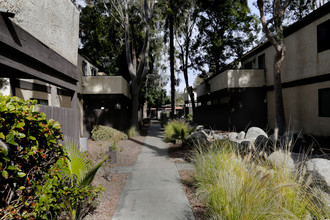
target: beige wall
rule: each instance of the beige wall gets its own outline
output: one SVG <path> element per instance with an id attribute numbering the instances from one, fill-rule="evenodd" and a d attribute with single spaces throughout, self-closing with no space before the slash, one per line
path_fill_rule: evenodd
<path id="1" fill-rule="evenodd" d="M 330 81 L 303 86 L 302 86 L 283 89 L 284 103 L 286 119 L 288 129 L 293 130 L 298 130 L 308 134 L 319 136 L 330 136 L 330 117 L 318 117 L 318 89 L 330 88 Z M 270 127 L 274 127 L 275 116 L 274 97 L 273 92 L 267 92 L 268 112 L 268 120 Z"/>
<path id="2" fill-rule="evenodd" d="M 85 76 L 87 77 L 82 77 L 82 93 L 85 94 L 122 94 L 130 98 L 130 90 L 128 84 L 123 77 L 119 76 Z"/>
<path id="3" fill-rule="evenodd" d="M 282 69 L 282 82 L 288 82 L 330 73 L 330 49 L 319 53 L 317 51 L 317 26 L 325 21 L 330 19 L 330 12 L 329 14 L 315 21 L 285 38 L 287 50 Z M 330 82 L 324 82 L 307 85 L 283 89 L 283 95 L 286 118 L 288 129 L 300 130 L 304 133 L 321 136 L 330 136 L 330 118 L 326 117 L 318 117 L 318 89 L 325 88 L 330 88 Z M 254 59 L 253 68 L 258 68 L 258 56 L 265 54 L 266 70 L 266 86 L 273 86 L 273 71 L 274 55 L 275 51 L 272 46 L 268 48 L 243 62 L 243 65 L 248 62 Z M 268 113 L 268 122 L 270 127 L 274 127 L 275 118 L 274 95 L 273 91 L 267 93 Z"/>
<path id="4" fill-rule="evenodd" d="M 70 0 L 0 0 L 0 8 L 15 13 L 15 17 L 11 19 L 15 23 L 46 45 L 55 51 L 75 65 L 77 65 L 78 39 L 79 35 L 79 12 Z"/>
<path id="5" fill-rule="evenodd" d="M 228 70 L 216 76 L 211 80 L 210 81 L 210 92 L 214 92 L 222 89 L 229 88 L 236 88 L 257 87 L 262 87 L 265 83 L 265 81 L 264 70 Z"/>
<path id="6" fill-rule="evenodd" d="M 31 99 L 39 99 L 48 100 L 48 103 L 51 107 L 51 94 L 44 92 L 28 90 L 17 88 L 16 89 L 16 96 L 23 99 L 25 101 Z M 71 108 L 71 97 L 67 96 L 59 95 L 58 98 L 59 107 L 67 108 Z"/>
<path id="7" fill-rule="evenodd" d="M 325 21 L 330 19 L 330 12 L 329 14 L 315 21 L 285 38 L 286 50 L 286 55 L 283 63 L 282 72 L 282 82 L 289 82 L 295 80 L 311 77 L 328 73 L 330 73 L 330 50 L 322 51 L 324 52 L 317 53 L 317 26 Z M 248 62 L 254 60 L 253 64 L 253 68 L 258 68 L 258 56 L 265 54 L 266 70 L 266 85 L 268 86 L 273 85 L 273 67 L 275 51 L 272 46 L 263 51 L 248 59 L 243 62 L 243 65 Z"/>
<path id="8" fill-rule="evenodd" d="M 210 85 L 210 91 L 211 93 L 217 91 L 228 88 L 238 88 L 257 87 L 261 87 L 265 85 L 265 73 L 263 69 L 257 69 L 245 70 L 241 69 L 239 70 L 228 70 L 216 76 L 209 81 Z M 205 85 L 205 83 L 201 83 L 197 88 L 197 96 L 199 97 L 206 94 Z"/>

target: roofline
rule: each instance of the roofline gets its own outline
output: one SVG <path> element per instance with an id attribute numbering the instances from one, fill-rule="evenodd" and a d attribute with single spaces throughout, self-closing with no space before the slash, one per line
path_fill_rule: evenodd
<path id="1" fill-rule="evenodd" d="M 305 27 L 313 22 L 318 19 L 330 13 L 330 2 L 328 2 L 316 10 L 307 15 L 300 20 L 292 24 L 286 28 L 284 30 L 284 38 L 285 38 Z M 244 60 L 249 58 L 249 57 L 253 56 L 271 46 L 272 46 L 270 42 L 266 40 L 266 42 L 255 47 L 248 52 L 244 55 L 243 56 L 241 60 Z"/>

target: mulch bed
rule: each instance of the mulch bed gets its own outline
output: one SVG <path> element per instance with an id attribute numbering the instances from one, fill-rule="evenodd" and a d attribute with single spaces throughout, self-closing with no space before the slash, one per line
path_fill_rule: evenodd
<path id="1" fill-rule="evenodd" d="M 102 185 L 105 189 L 105 190 L 98 199 L 98 205 L 93 213 L 89 214 L 85 219 L 90 220 L 108 220 L 112 219 L 116 209 L 117 204 L 119 203 L 122 192 L 125 186 L 129 176 L 129 173 L 108 173 L 103 171 L 97 173 L 92 183 L 94 185 Z M 127 140 L 123 140 L 119 142 L 117 151 L 116 156 L 116 164 L 104 164 L 100 169 L 108 168 L 109 166 L 114 167 L 122 167 L 133 166 L 141 150 L 141 147 L 145 139 L 148 129 L 148 127 L 143 127 L 140 132 L 140 136 L 135 137 Z M 90 156 L 95 162 L 99 160 L 104 157 L 106 153 L 109 149 L 110 143 L 109 141 L 96 141 L 88 140 L 88 152 Z"/>

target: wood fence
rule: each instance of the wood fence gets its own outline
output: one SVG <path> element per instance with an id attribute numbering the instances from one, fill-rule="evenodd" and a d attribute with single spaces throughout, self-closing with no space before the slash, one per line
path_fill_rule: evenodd
<path id="1" fill-rule="evenodd" d="M 70 138 L 72 138 L 79 143 L 79 117 L 78 110 L 74 109 L 57 107 L 41 105 L 39 107 L 40 111 L 45 113 L 47 117 L 47 119 L 52 119 L 59 122 L 61 125 L 62 131 L 64 135 Z"/>

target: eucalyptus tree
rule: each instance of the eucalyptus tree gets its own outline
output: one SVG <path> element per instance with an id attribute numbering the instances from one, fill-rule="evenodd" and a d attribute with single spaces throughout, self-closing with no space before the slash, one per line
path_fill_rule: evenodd
<path id="1" fill-rule="evenodd" d="M 125 50 L 127 66 L 131 81 L 131 88 L 132 110 L 131 118 L 133 127 L 138 125 L 138 119 L 139 97 L 140 91 L 145 82 L 146 77 L 148 73 L 149 67 L 149 58 L 150 36 L 150 30 L 151 20 L 153 12 L 154 1 L 150 0 L 143 0 L 141 7 L 141 11 L 136 10 L 132 12 L 139 14 L 144 24 L 144 32 L 143 43 L 139 54 L 137 54 L 136 47 L 136 42 L 134 36 L 134 25 L 131 19 L 132 15 L 130 9 L 132 6 L 132 4 L 140 4 L 134 1 L 124 0 L 110 0 L 112 7 L 114 7 L 118 15 L 114 14 L 112 10 L 108 10 L 109 15 L 115 18 L 121 26 L 124 31 L 125 41 Z M 107 8 L 106 2 L 103 0 L 104 6 Z"/>
<path id="2" fill-rule="evenodd" d="M 189 5 L 190 0 L 158 0 L 158 6 L 162 9 L 164 25 L 164 39 L 165 45 L 169 40 L 169 54 L 170 70 L 171 92 L 171 117 L 174 117 L 175 111 L 175 87 L 178 82 L 175 76 L 175 47 L 174 43 L 175 39 L 175 32 L 178 27 L 182 24 L 183 20 L 183 12 L 187 6 L 187 4 Z"/>
<path id="3" fill-rule="evenodd" d="M 81 8 L 80 17 L 80 30 L 79 34 L 82 54 L 86 55 L 100 70 L 106 72 L 107 75 L 123 75 L 127 79 L 128 72 L 125 57 L 125 43 L 123 39 L 124 35 L 124 31 L 122 29 L 117 23 L 116 18 L 108 15 L 108 10 L 111 10 L 113 14 L 116 12 L 109 2 L 105 6 L 103 2 L 93 1 L 87 1 L 87 7 Z"/>
<path id="4" fill-rule="evenodd" d="M 199 32 L 199 37 L 194 45 L 195 54 L 194 58 L 195 68 L 202 72 L 206 65 L 209 67 L 209 72 L 219 74 L 223 68 L 227 66 L 229 59 L 240 58 L 243 54 L 254 38 L 253 31 L 255 27 L 255 23 L 256 19 L 250 14 L 249 8 L 246 0 L 224 0 L 220 1 L 216 0 L 197 0 L 197 7 L 199 11 L 197 24 Z"/>
<path id="5" fill-rule="evenodd" d="M 180 69 L 183 73 L 184 77 L 186 90 L 190 98 L 192 104 L 192 108 L 193 114 L 195 109 L 195 100 L 193 91 L 193 87 L 189 85 L 189 78 L 188 71 L 191 66 L 192 68 L 191 62 L 190 55 L 193 37 L 193 33 L 196 33 L 195 27 L 196 27 L 197 10 L 196 5 L 196 0 L 186 0 L 184 9 L 182 7 L 182 22 L 180 26 L 179 25 L 175 31 L 176 33 L 176 40 L 179 46 L 180 50 L 179 55 L 181 63 Z"/>
<path id="6" fill-rule="evenodd" d="M 307 14 L 313 9 L 315 5 L 315 1 L 295 0 L 257 0 L 257 5 L 259 10 L 261 23 L 264 32 L 269 42 L 271 43 L 275 50 L 273 71 L 274 75 L 274 85 L 275 107 L 275 112 L 276 116 L 275 123 L 275 128 L 279 134 L 283 134 L 286 128 L 285 115 L 283 100 L 282 88 L 281 81 L 281 70 L 282 64 L 284 60 L 286 52 L 286 46 L 284 40 L 284 20 L 290 20 L 286 23 L 291 23 L 300 19 Z"/>

